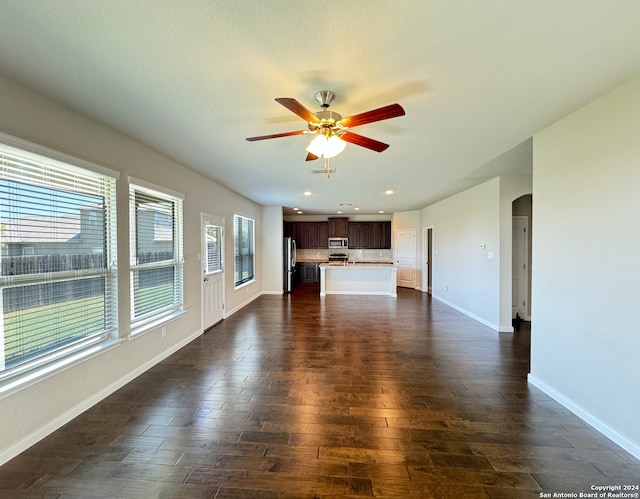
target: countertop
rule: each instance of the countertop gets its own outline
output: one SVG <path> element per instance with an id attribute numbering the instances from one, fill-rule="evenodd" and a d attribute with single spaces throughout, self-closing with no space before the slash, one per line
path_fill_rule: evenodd
<path id="1" fill-rule="evenodd" d="M 353 260 L 349 260 L 349 265 L 357 264 L 370 265 L 393 265 L 393 262 L 387 261 L 367 261 Z M 314 263 L 323 264 L 336 263 L 340 265 L 344 265 L 340 262 L 329 262 L 326 258 L 322 259 L 312 259 L 306 258 L 304 259 L 298 259 L 296 263 Z"/>
<path id="2" fill-rule="evenodd" d="M 389 262 L 361 262 L 357 261 L 353 262 L 348 262 L 347 264 L 340 262 L 325 262 L 320 263 L 320 267 L 340 267 L 351 268 L 374 267 L 394 267 L 393 263 Z"/>

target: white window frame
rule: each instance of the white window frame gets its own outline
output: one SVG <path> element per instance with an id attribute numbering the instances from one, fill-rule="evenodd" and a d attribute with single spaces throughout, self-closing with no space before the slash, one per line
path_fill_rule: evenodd
<path id="1" fill-rule="evenodd" d="M 129 211 L 130 245 L 130 303 L 131 323 L 130 338 L 134 337 L 157 327 L 184 314 L 184 295 L 183 222 L 183 205 L 184 195 L 171 190 L 134 177 L 129 177 Z M 137 245 L 136 194 L 139 193 L 172 203 L 173 207 L 173 258 L 159 262 L 143 263 L 138 263 Z M 174 273 L 173 288 L 173 298 L 170 304 L 140 315 L 136 316 L 137 276 L 142 270 L 173 269 Z"/>
<path id="2" fill-rule="evenodd" d="M 119 344 L 117 325 L 117 245 L 116 208 L 116 182 L 120 173 L 101 166 L 0 132 L 0 156 L 20 158 L 13 168 L 13 173 L 0 164 L 1 177 L 29 183 L 33 182 L 45 188 L 60 189 L 59 180 L 48 172 L 56 172 L 64 178 L 86 178 L 102 184 L 101 191 L 105 205 L 105 268 L 80 270 L 0 276 L 0 287 L 4 288 L 104 276 L 105 284 L 104 301 L 105 305 L 104 330 L 81 341 L 75 342 L 6 369 L 2 360 L 0 374 L 0 396 L 4 396 L 114 347 Z M 0 294 L 0 343 L 4 346 L 4 308 Z M 95 191 L 84 190 L 80 182 L 72 187 L 80 194 L 95 194 Z M 1 356 L 4 360 L 4 349 Z"/>
<path id="3" fill-rule="evenodd" d="M 254 282 L 255 282 L 256 265 L 255 244 L 255 220 L 254 218 L 236 213 L 234 216 L 233 224 L 234 232 L 234 285 L 235 289 L 243 287 Z M 239 218 L 247 220 L 251 223 L 251 243 L 250 254 L 252 258 L 252 265 L 253 273 L 249 278 L 237 280 L 236 276 L 238 273 L 238 261 L 237 256 L 239 251 L 238 246 L 238 239 L 239 235 L 237 231 Z"/>
<path id="4" fill-rule="evenodd" d="M 206 224 L 206 227 L 217 227 L 218 231 L 218 240 L 216 241 L 217 255 L 216 262 L 219 268 L 209 269 L 209 248 L 204 234 L 203 237 L 203 246 L 202 250 L 203 258 L 203 275 L 211 275 L 222 272 L 224 268 L 224 219 L 217 217 L 211 216 L 209 221 L 213 223 Z"/>

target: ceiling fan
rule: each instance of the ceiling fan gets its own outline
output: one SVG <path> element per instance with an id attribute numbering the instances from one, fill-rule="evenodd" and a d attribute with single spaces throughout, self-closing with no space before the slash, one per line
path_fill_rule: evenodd
<path id="1" fill-rule="evenodd" d="M 308 122 L 308 129 L 246 138 L 247 141 L 254 141 L 305 134 L 316 134 L 307 150 L 308 154 L 305 161 L 315 160 L 320 157 L 329 158 L 337 155 L 343 150 L 347 142 L 379 152 L 386 150 L 390 145 L 352 132 L 348 129 L 358 126 L 405 115 L 404 109 L 398 104 L 393 104 L 344 118 L 339 114 L 328 109 L 335 96 L 333 92 L 325 90 L 316 93 L 315 97 L 323 110 L 313 113 L 293 98 L 275 98 L 276 101 L 303 119 Z"/>

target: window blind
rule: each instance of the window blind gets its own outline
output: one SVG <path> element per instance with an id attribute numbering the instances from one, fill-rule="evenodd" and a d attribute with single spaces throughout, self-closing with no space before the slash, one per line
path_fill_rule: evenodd
<path id="1" fill-rule="evenodd" d="M 234 215 L 234 258 L 235 264 L 234 279 L 236 287 L 255 279 L 254 250 L 254 220 L 240 215 Z"/>
<path id="2" fill-rule="evenodd" d="M 116 327 L 116 289 L 115 178 L 0 143 L 0 218 L 1 266 L 0 275 L 2 322 L 0 332 L 2 347 L 0 355 L 0 379 L 109 337 Z"/>
<path id="3" fill-rule="evenodd" d="M 205 273 L 212 273 L 222 269 L 222 227 L 215 225 L 205 225 L 206 253 L 206 264 Z"/>
<path id="4" fill-rule="evenodd" d="M 182 263 L 182 199 L 130 183 L 131 245 L 131 313 L 132 331 L 181 310 L 183 306 Z"/>

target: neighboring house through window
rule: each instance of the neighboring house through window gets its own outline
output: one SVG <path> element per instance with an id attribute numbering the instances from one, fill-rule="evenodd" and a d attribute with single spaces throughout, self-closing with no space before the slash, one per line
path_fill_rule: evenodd
<path id="1" fill-rule="evenodd" d="M 131 324 L 132 334 L 136 334 L 183 312 L 183 244 L 182 195 L 140 180 L 130 178 L 131 304 Z"/>
<path id="2" fill-rule="evenodd" d="M 48 366 L 57 361 L 92 349 L 101 342 L 117 341 L 116 239 L 115 226 L 115 188 L 117 173 L 7 136 L 1 135 L 0 140 L 0 203 L 1 241 L 0 302 L 0 381 Z"/>

